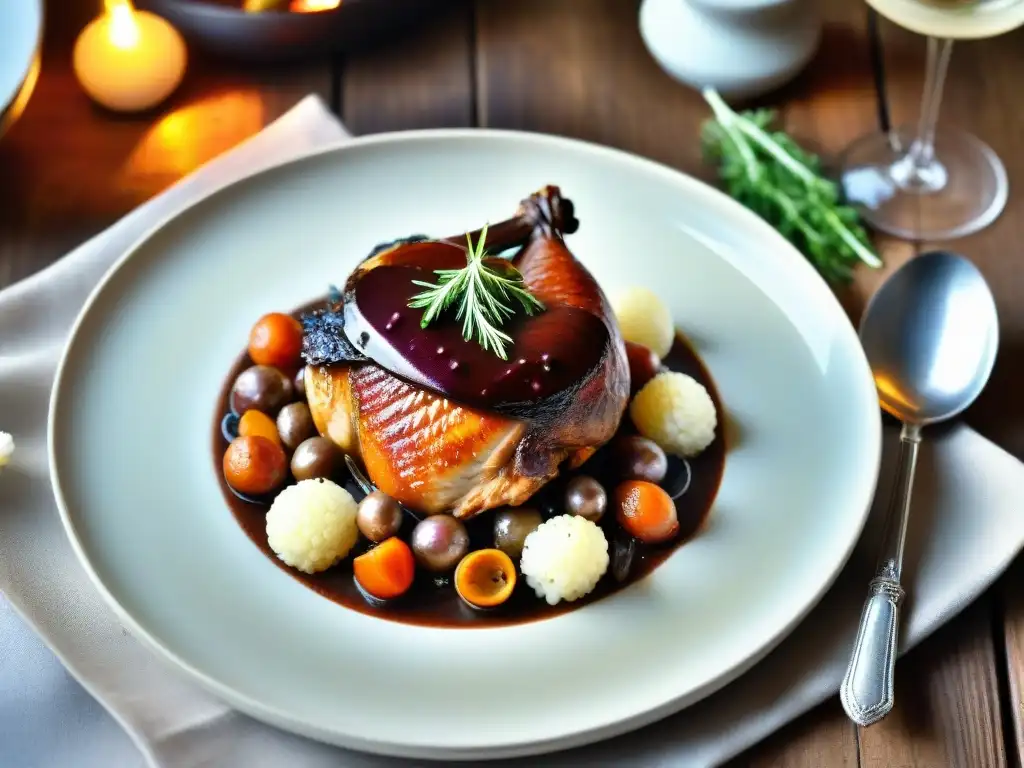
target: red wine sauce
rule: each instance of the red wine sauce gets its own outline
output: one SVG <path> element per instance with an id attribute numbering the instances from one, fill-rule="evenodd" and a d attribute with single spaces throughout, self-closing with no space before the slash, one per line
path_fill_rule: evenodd
<path id="1" fill-rule="evenodd" d="M 701 455 L 689 461 L 689 482 L 686 492 L 675 500 L 680 527 L 679 537 L 667 544 L 652 547 L 637 542 L 628 575 L 621 582 L 615 578 L 612 566 L 591 593 L 578 601 L 551 606 L 536 596 L 521 574 L 513 595 L 503 606 L 484 612 L 468 608 L 456 594 L 450 576 L 436 576 L 419 569 L 413 587 L 400 598 L 382 606 L 372 606 L 362 597 L 353 579 L 351 560 L 369 546 L 362 538 L 348 558 L 328 571 L 313 575 L 303 574 L 280 561 L 267 543 L 265 524 L 266 504 L 242 500 L 224 482 L 221 466 L 228 443 L 221 423 L 230 410 L 228 399 L 233 380 L 252 363 L 244 353 L 229 372 L 217 403 L 212 442 L 214 467 L 230 510 L 251 541 L 278 567 L 319 594 L 349 609 L 395 621 L 424 626 L 461 628 L 502 626 L 548 618 L 577 609 L 644 578 L 700 531 L 716 496 L 724 469 L 726 447 L 722 432 L 724 412 L 709 373 L 681 335 L 663 362 L 669 369 L 689 374 L 709 390 L 719 414 L 719 430 L 714 441 Z M 564 513 L 564 491 L 566 483 L 577 474 L 588 474 L 604 484 L 610 500 L 616 481 L 608 450 L 601 449 L 578 469 L 565 473 L 542 489 L 526 506 L 536 507 L 547 517 Z M 466 522 L 473 549 L 493 546 L 493 512 L 484 512 Z M 669 472 L 661 484 L 672 496 L 687 484 L 687 464 L 669 456 Z M 629 540 L 616 523 L 611 503 L 600 524 L 605 531 L 612 551 Z M 358 501 L 365 495 L 350 475 L 342 469 L 336 478 Z M 407 542 L 415 521 L 408 517 L 400 534 Z M 619 433 L 635 433 L 627 413 Z"/>

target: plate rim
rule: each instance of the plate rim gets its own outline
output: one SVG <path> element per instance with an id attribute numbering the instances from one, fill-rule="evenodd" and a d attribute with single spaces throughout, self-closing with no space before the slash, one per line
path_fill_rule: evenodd
<path id="1" fill-rule="evenodd" d="M 431 746 L 365 739 L 353 734 L 319 728 L 274 707 L 255 700 L 199 670 L 160 643 L 126 611 L 97 574 L 77 534 L 62 487 L 55 446 L 56 435 L 55 418 L 62 393 L 66 368 L 83 326 L 101 296 L 122 270 L 157 234 L 180 217 L 235 188 L 287 166 L 333 153 L 358 152 L 361 148 L 421 141 L 516 141 L 554 145 L 609 158 L 651 174 L 657 174 L 717 202 L 761 236 L 775 243 L 773 251 L 784 253 L 826 304 L 830 305 L 841 320 L 839 324 L 860 369 L 862 384 L 869 387 L 875 402 L 875 384 L 855 327 L 828 284 L 799 251 L 769 224 L 716 187 L 684 171 L 632 152 L 572 137 L 518 130 L 485 128 L 434 128 L 393 131 L 361 136 L 344 137 L 267 164 L 228 182 L 220 183 L 158 218 L 111 264 L 89 294 L 73 322 L 59 360 L 50 393 L 47 416 L 47 449 L 51 486 L 64 531 L 79 562 L 95 588 L 129 633 L 170 669 L 237 710 L 263 722 L 315 740 L 370 754 L 420 759 L 470 760 L 511 758 L 553 753 L 602 741 L 642 728 L 699 702 L 740 677 L 771 653 L 818 605 L 845 567 L 863 533 L 877 489 L 882 453 L 882 420 L 880 408 L 873 411 L 867 427 L 871 434 L 864 447 L 868 476 L 863 484 L 864 502 L 852 539 L 812 597 L 772 635 L 762 640 L 754 652 L 703 686 L 613 722 L 600 723 L 543 740 L 508 741 L 485 747 Z"/>

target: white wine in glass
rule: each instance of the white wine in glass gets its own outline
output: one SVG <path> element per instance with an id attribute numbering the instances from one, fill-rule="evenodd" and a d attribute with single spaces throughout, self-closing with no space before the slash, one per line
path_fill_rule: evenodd
<path id="1" fill-rule="evenodd" d="M 994 151 L 973 135 L 939 123 L 939 108 L 954 41 L 998 36 L 1024 25 L 1024 0 L 866 0 L 881 15 L 906 29 L 927 36 L 927 65 L 918 125 L 893 128 L 889 133 L 873 133 L 854 142 L 844 154 L 841 185 L 849 201 L 858 206 L 865 221 L 877 230 L 913 240 L 938 240 L 959 237 L 980 230 L 995 220 L 1004 208 L 1008 193 L 1007 171 Z"/>

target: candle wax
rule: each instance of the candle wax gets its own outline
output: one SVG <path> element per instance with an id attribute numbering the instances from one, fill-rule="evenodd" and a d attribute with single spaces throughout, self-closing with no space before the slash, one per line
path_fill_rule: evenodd
<path id="1" fill-rule="evenodd" d="M 116 6 L 87 25 L 76 41 L 73 54 L 73 64 L 76 77 L 88 95 L 100 104 L 112 110 L 129 112 L 147 109 L 161 103 L 177 87 L 183 76 L 186 63 L 186 47 L 181 35 L 163 18 L 145 11 L 137 11 L 127 4 Z"/>

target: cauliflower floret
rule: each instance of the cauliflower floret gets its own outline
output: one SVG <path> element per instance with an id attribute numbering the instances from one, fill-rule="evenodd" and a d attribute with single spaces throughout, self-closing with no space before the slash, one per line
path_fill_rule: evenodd
<path id="1" fill-rule="evenodd" d="M 614 313 L 624 339 L 649 348 L 660 358 L 665 358 L 674 343 L 675 329 L 671 314 L 665 303 L 652 291 L 643 287 L 631 287 L 617 293 L 611 302 Z"/>
<path id="2" fill-rule="evenodd" d="M 316 478 L 304 480 L 285 489 L 276 496 L 266 517 L 266 527 L 269 545 L 282 561 L 299 570 L 310 574 L 325 570 L 348 555 L 357 540 L 358 530 L 356 521 L 357 504 L 349 492 L 330 480 Z"/>
<path id="3" fill-rule="evenodd" d="M 698 455 L 714 441 L 717 424 L 717 415 L 714 403 L 705 387 L 688 375 L 677 372 L 666 371 L 655 376 L 636 394 L 629 406 L 631 419 L 641 434 L 655 442 L 665 451 L 685 458 Z"/>
<path id="4" fill-rule="evenodd" d="M 573 601 L 591 592 L 607 569 L 609 563 L 608 542 L 601 528 L 587 518 L 565 514 L 550 519 L 539 526 L 526 537 L 520 563 L 521 570 L 527 582 L 537 594 L 551 605 L 557 604 L 560 600 Z"/>
<path id="5" fill-rule="evenodd" d="M 15 446 L 13 438 L 9 433 L 0 431 L 0 469 L 8 464 L 14 452 Z"/>

